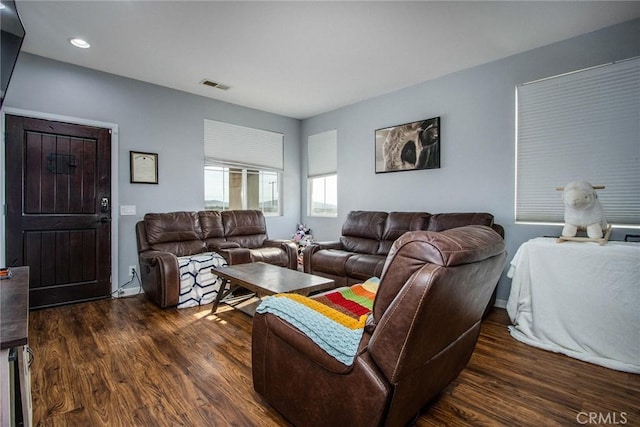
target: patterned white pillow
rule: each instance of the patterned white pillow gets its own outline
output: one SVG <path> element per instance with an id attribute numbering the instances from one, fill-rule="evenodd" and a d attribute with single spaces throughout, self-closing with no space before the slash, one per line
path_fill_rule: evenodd
<path id="1" fill-rule="evenodd" d="M 178 262 L 180 274 L 180 293 L 177 308 L 184 308 L 191 307 L 213 303 L 222 284 L 222 279 L 212 273 L 210 268 L 214 267 L 227 266 L 227 262 L 222 256 L 215 252 L 209 252 L 190 256 L 178 257 Z"/>

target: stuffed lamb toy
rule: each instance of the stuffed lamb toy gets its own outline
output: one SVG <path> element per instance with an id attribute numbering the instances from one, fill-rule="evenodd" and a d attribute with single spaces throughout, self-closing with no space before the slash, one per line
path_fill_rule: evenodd
<path id="1" fill-rule="evenodd" d="M 602 238 L 603 232 L 607 227 L 607 223 L 603 215 L 603 210 L 595 190 L 591 184 L 585 181 L 573 181 L 565 186 L 562 197 L 565 205 L 564 218 L 565 224 L 562 231 L 562 236 L 567 237 L 572 237 L 576 236 L 578 228 L 585 228 L 589 238 Z"/>

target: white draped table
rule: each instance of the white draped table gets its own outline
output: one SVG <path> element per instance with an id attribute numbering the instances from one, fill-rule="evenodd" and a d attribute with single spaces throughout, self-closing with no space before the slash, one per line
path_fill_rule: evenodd
<path id="1" fill-rule="evenodd" d="M 513 325 L 508 328 L 515 339 L 530 345 L 617 370 L 640 374 L 640 243 L 609 242 L 604 246 L 591 242 L 570 242 L 558 243 L 552 238 L 535 238 L 521 245 L 512 261 L 508 276 L 513 279 L 507 309 Z"/>

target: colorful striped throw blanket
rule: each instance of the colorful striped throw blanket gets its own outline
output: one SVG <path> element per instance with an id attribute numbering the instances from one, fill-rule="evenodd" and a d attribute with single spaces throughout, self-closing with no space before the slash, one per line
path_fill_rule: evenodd
<path id="1" fill-rule="evenodd" d="M 361 284 L 357 284 L 347 288 L 340 288 L 333 292 L 326 293 L 315 297 L 313 299 L 337 310 L 349 316 L 357 317 L 368 314 L 372 311 L 373 303 L 379 284 L 379 279 L 374 277 Z"/>
<path id="2" fill-rule="evenodd" d="M 378 282 L 378 278 L 373 278 L 364 283 L 332 292 L 318 297 L 310 298 L 295 294 L 279 294 L 265 298 L 255 311 L 259 313 L 271 313 L 286 321 L 306 335 L 328 354 L 345 365 L 351 365 L 355 357 L 364 329 L 367 318 L 371 310 Z"/>

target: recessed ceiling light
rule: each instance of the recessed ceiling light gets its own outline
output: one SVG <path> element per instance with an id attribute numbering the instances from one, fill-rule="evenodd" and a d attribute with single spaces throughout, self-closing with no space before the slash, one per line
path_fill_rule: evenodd
<path id="1" fill-rule="evenodd" d="M 82 39 L 78 38 L 72 38 L 68 40 L 72 45 L 76 47 L 85 49 L 90 47 L 91 45 L 86 41 Z"/>

